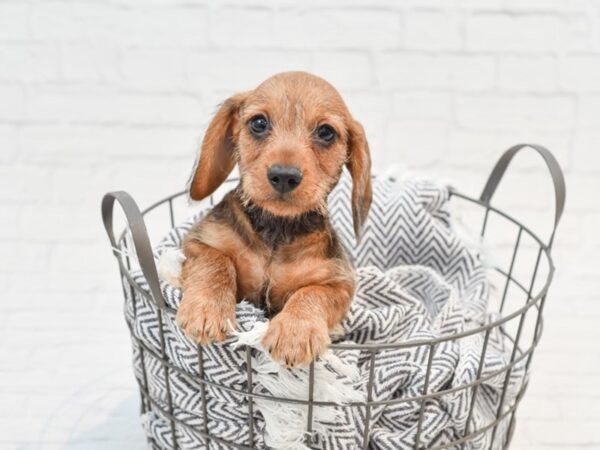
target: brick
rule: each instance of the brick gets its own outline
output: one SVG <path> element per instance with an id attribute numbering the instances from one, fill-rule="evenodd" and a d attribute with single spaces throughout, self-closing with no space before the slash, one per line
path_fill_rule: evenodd
<path id="1" fill-rule="evenodd" d="M 19 255 L 19 258 L 9 258 L 3 257 L 0 261 L 0 272 L 25 272 L 31 274 L 38 273 L 48 269 L 50 248 L 50 244 L 40 243 L 14 242 L 5 242 L 1 244 L 3 255 Z"/>
<path id="2" fill-rule="evenodd" d="M 308 9 L 304 11 L 272 11 L 264 9 L 255 9 L 225 8 L 213 12 L 210 28 L 211 40 L 214 45 L 230 48 L 280 48 L 283 41 L 288 48 L 301 49 L 321 49 L 388 48 L 400 45 L 401 33 L 399 16 L 392 11 L 369 9 L 359 10 L 347 9 Z M 240 31 L 244 37 L 240 39 Z"/>
<path id="3" fill-rule="evenodd" d="M 565 89 L 584 92 L 591 91 L 596 92 L 600 91 L 600 59 L 592 56 L 570 56 L 561 60 L 559 64 L 559 78 L 560 86 Z"/>
<path id="4" fill-rule="evenodd" d="M 573 170 L 580 172 L 590 172 L 600 175 L 600 156 L 598 150 L 600 146 L 600 131 L 591 131 L 583 131 L 577 134 L 573 142 Z"/>
<path id="5" fill-rule="evenodd" d="M 573 268 L 561 262 L 574 259 L 582 261 L 594 261 L 597 253 L 595 248 L 583 253 L 577 250 L 557 248 L 553 251 L 555 260 L 559 262 L 560 269 L 564 281 L 552 286 L 552 302 L 571 301 L 572 297 L 584 302 L 596 301 L 597 297 L 596 293 L 600 287 L 600 283 L 595 279 L 596 273 L 592 274 L 593 268 L 589 265 L 582 267 Z M 585 307 L 585 314 L 597 316 L 599 315 L 591 308 Z M 559 243 L 562 239 L 563 233 L 559 231 L 558 236 Z M 580 243 L 585 241 L 580 240 Z M 584 274 L 580 272 L 587 272 Z"/>
<path id="6" fill-rule="evenodd" d="M 58 48 L 54 45 L 34 44 L 20 44 L 5 44 L 0 47 L 0 65 L 2 69 L 0 72 L 0 80 L 15 81 L 57 81 L 60 77 L 60 61 Z"/>
<path id="7" fill-rule="evenodd" d="M 583 334 L 579 334 L 568 331 L 567 331 L 560 333 L 548 333 L 548 335 L 544 337 L 545 348 L 550 348 L 552 352 L 567 352 L 571 351 L 581 354 L 591 353 L 595 351 L 594 342 L 598 337 L 590 337 Z M 554 315 L 547 314 L 547 319 L 555 323 L 559 320 L 563 323 L 563 319 L 554 314 Z M 577 323 L 579 328 L 583 327 L 585 323 L 581 316 L 571 319 Z M 562 305 L 566 311 L 562 314 L 569 315 L 568 306 Z M 576 348 L 573 347 L 573 342 L 578 342 Z M 597 316 L 593 318 L 597 321 Z"/>
<path id="8" fill-rule="evenodd" d="M 103 255 L 110 254 L 110 248 L 108 242 L 76 243 L 64 243 L 59 246 L 54 246 L 47 259 L 49 265 L 58 268 L 63 271 L 70 273 L 93 272 L 106 272 L 107 267 L 105 258 L 90 258 L 90 255 Z M 99 202 L 100 196 L 94 196 Z M 85 265 L 81 265 L 81 261 L 86 261 Z M 114 261 L 115 268 L 116 270 L 116 261 Z"/>
<path id="9" fill-rule="evenodd" d="M 160 161 L 153 164 L 145 164 L 141 166 L 139 161 L 122 161 L 118 166 L 114 168 L 111 183 L 113 189 L 120 189 L 128 191 L 141 206 L 147 206 L 162 198 L 184 189 L 192 169 L 195 155 L 191 152 L 189 157 L 166 164 Z M 164 234 L 167 218 L 166 213 L 158 223 L 158 230 Z M 161 180 L 161 183 L 149 183 L 149 180 Z"/>
<path id="10" fill-rule="evenodd" d="M 582 128 L 597 129 L 600 127 L 600 95 L 583 95 L 578 98 L 578 126 Z"/>
<path id="11" fill-rule="evenodd" d="M 92 43 L 140 45 L 157 45 L 172 44 L 207 45 L 207 10 L 201 7 L 185 6 L 137 5 L 133 8 L 125 8 L 115 4 L 71 4 L 63 2 L 45 2 L 36 4 L 32 16 L 33 35 L 36 39 L 75 42 L 85 40 Z"/>
<path id="12" fill-rule="evenodd" d="M 518 143 L 525 142 L 538 143 L 548 148 L 557 158 L 563 167 L 567 167 L 570 160 L 570 133 L 550 133 L 545 131 L 533 132 L 528 131 L 508 132 L 452 129 L 448 137 L 448 150 L 445 161 L 453 166 L 468 168 L 480 167 L 491 170 L 493 164 L 505 150 Z M 538 158 L 527 158 L 526 164 L 519 164 L 517 170 L 539 169 L 544 163 Z M 511 165 L 511 170 L 515 170 L 515 166 Z"/>
<path id="13" fill-rule="evenodd" d="M 23 417 L 26 413 L 29 406 L 28 403 L 27 398 L 24 398 L 23 394 L 7 393 L 2 393 L 3 401 L 0 405 L 0 417 L 3 419 L 16 415 Z"/>
<path id="14" fill-rule="evenodd" d="M 567 178 L 567 185 L 569 192 L 569 196 L 568 205 L 573 214 L 583 212 L 600 211 L 600 203 L 591 200 L 596 194 L 596 192 L 600 192 L 600 177 L 592 173 L 583 172 Z"/>
<path id="15" fill-rule="evenodd" d="M 392 11 L 380 10 L 350 10 L 346 9 L 326 14 L 317 9 L 307 14 L 306 22 L 317 26 L 312 30 L 312 38 L 319 47 L 338 48 L 393 48 L 399 46 L 401 42 L 401 36 L 400 17 Z"/>
<path id="16" fill-rule="evenodd" d="M 144 48 L 128 49 L 124 54 L 122 66 L 124 82 L 131 86 L 138 88 L 171 90 L 180 89 L 184 86 L 185 78 L 185 53 L 175 48 Z"/>
<path id="17" fill-rule="evenodd" d="M 496 82 L 496 64 L 494 58 L 486 56 L 472 55 L 437 55 L 396 52 L 386 52 L 376 59 L 376 69 L 381 86 L 386 89 L 393 88 L 409 89 L 420 88 L 443 89 L 455 89 L 459 91 L 479 91 L 493 88 Z"/>
<path id="18" fill-rule="evenodd" d="M 69 82 L 106 82 L 117 83 L 122 81 L 121 64 L 121 56 L 118 46 L 95 43 L 89 43 L 77 41 L 66 43 L 60 46 L 61 50 L 62 79 Z M 129 54 L 133 50 L 126 50 L 125 55 Z"/>
<path id="19" fill-rule="evenodd" d="M 523 401 L 518 410 L 518 419 L 551 420 L 556 420 L 561 418 L 560 405 L 553 399 L 549 399 L 545 397 L 531 398 L 533 396 L 526 396 Z"/>
<path id="20" fill-rule="evenodd" d="M 21 121 L 25 116 L 26 108 L 26 99 L 24 91 L 19 85 L 13 84 L 0 84 L 0 97 L 3 101 L 0 101 L 0 122 L 6 121 L 9 122 Z"/>
<path id="21" fill-rule="evenodd" d="M 300 8 L 296 1 L 292 0 L 281 0 L 276 3 L 278 7 L 284 6 L 287 8 L 293 8 L 298 10 L 311 9 L 321 9 L 324 7 L 331 9 L 348 8 L 349 4 L 348 0 L 306 0 Z M 390 9 L 398 9 L 398 3 L 393 0 L 353 0 L 351 3 L 354 8 L 365 8 L 367 7 L 375 9 L 389 8 Z M 438 7 L 447 4 L 442 0 L 405 0 L 402 4 L 403 7 L 415 6 Z M 232 0 L 227 2 L 227 5 L 251 8 L 266 8 L 266 3 L 256 0 L 252 1 L 244 0 Z"/>
<path id="22" fill-rule="evenodd" d="M 584 19 L 575 20 L 575 24 L 555 15 L 514 15 L 502 13 L 477 13 L 469 16 L 466 22 L 466 46 L 467 50 L 484 51 L 513 51 L 521 53 L 532 52 L 541 52 L 565 50 L 585 50 L 587 46 L 585 36 L 582 40 L 580 27 L 584 25 Z"/>
<path id="23" fill-rule="evenodd" d="M 505 9 L 504 4 L 504 0 L 458 0 L 458 5 L 463 8 L 468 9 L 483 10 L 488 11 L 501 10 Z M 446 2 L 443 6 L 447 6 Z"/>
<path id="24" fill-rule="evenodd" d="M 346 95 L 342 92 L 344 96 L 351 114 L 363 125 L 370 146 L 371 154 L 378 158 L 383 149 L 383 140 L 385 136 L 385 123 L 390 113 L 389 99 L 385 96 L 379 93 L 365 92 L 354 92 L 350 95 Z"/>
<path id="25" fill-rule="evenodd" d="M 530 438 L 527 432 L 528 431 L 525 426 L 521 426 L 521 421 L 519 421 L 519 425 L 516 426 L 513 436 L 511 440 L 511 444 L 514 448 L 521 449 L 525 448 L 531 450 L 544 450 L 537 447 L 532 446 Z M 519 418 L 519 411 L 517 409 L 516 417 L 518 421 Z"/>
<path id="26" fill-rule="evenodd" d="M 50 183 L 50 174 L 46 170 L 34 167 L 16 167 L 0 166 L 0 203 L 33 203 L 47 201 L 51 192 Z"/>
<path id="27" fill-rule="evenodd" d="M 462 167 L 467 170 L 475 165 L 489 168 L 501 153 L 504 150 L 513 143 L 512 138 L 508 137 L 501 133 L 493 132 L 483 132 L 472 130 L 456 130 L 452 129 L 449 133 L 448 140 L 448 150 L 444 162 L 455 167 Z"/>
<path id="28" fill-rule="evenodd" d="M 107 149 L 107 154 L 116 159 L 128 159 L 132 160 L 149 159 L 168 161 L 175 163 L 193 158 L 203 135 L 204 130 L 199 121 L 197 125 L 181 127 L 130 127 L 121 130 L 110 149 Z"/>
<path id="29" fill-rule="evenodd" d="M 102 88 L 92 89 L 74 86 L 76 87 L 45 88 L 37 90 L 30 95 L 29 102 L 29 116 L 31 120 L 62 122 L 114 124 L 118 123 L 137 124 L 167 124 L 188 125 L 197 124 L 201 119 L 201 102 L 193 96 L 180 94 L 165 94 L 159 93 L 147 94 L 121 91 L 109 88 Z"/>
<path id="30" fill-rule="evenodd" d="M 70 330 L 99 330 L 107 326 L 113 329 L 117 328 L 117 325 L 111 322 L 118 317 L 118 313 L 114 312 L 101 314 L 97 312 L 94 313 L 95 321 L 85 321 L 86 313 L 76 312 L 58 312 L 50 313 L 47 311 L 17 311 L 10 314 L 7 326 L 15 329 L 32 330 L 36 329 L 38 330 L 44 327 L 49 331 L 54 331 L 59 330 L 66 323 L 72 323 Z M 67 357 L 65 354 L 63 362 L 69 362 L 73 366 L 79 366 L 79 361 L 67 361 Z M 105 332 L 109 330 L 105 328 Z"/>
<path id="31" fill-rule="evenodd" d="M 401 162 L 410 167 L 422 168 L 434 165 L 439 162 L 446 149 L 446 137 L 449 125 L 441 121 L 425 120 L 391 120 L 388 124 L 388 131 L 385 143 L 385 150 L 379 158 L 382 168 Z"/>
<path id="32" fill-rule="evenodd" d="M 64 2 L 46 2 L 38 3 L 32 8 L 31 17 L 32 36 L 34 39 L 50 41 L 67 40 L 76 40 L 86 38 L 86 24 L 81 15 L 80 16 L 81 8 Z"/>
<path id="33" fill-rule="evenodd" d="M 569 369 L 573 363 L 577 369 L 577 373 L 584 375 L 594 375 L 598 376 L 600 374 L 599 361 L 600 356 L 596 354 L 582 353 L 574 353 L 568 350 L 564 352 L 553 351 L 549 353 L 538 352 L 535 356 L 535 360 L 537 364 L 537 370 L 542 370 L 547 371 L 552 374 L 562 375 L 567 374 L 573 374 L 573 370 Z M 565 389 L 561 386 L 556 389 L 556 395 L 565 395 Z M 559 364 L 555 363 L 558 359 L 562 362 Z"/>
<path id="34" fill-rule="evenodd" d="M 474 197 L 479 195 L 488 174 L 481 170 L 474 172 L 472 167 L 466 168 L 453 165 L 445 165 L 438 167 L 434 166 L 431 170 L 432 176 L 442 178 L 448 181 L 450 185 L 456 188 L 461 192 Z M 469 209 L 470 205 L 459 201 L 456 207 L 463 211 L 467 208 L 465 213 L 471 224 L 474 219 L 479 226 L 483 218 L 479 210 L 474 208 Z M 449 150 L 442 156 L 442 161 L 448 158 L 447 154 Z M 480 228 L 476 227 L 474 233 L 479 232 Z"/>
<path id="35" fill-rule="evenodd" d="M 102 195 L 112 188 L 106 180 L 110 175 L 110 170 L 96 167 L 89 167 L 84 164 L 76 164 L 68 167 L 60 166 L 43 166 L 51 175 L 51 186 L 49 190 L 52 201 L 64 205 L 76 205 L 94 199 L 100 199 Z"/>
<path id="36" fill-rule="evenodd" d="M 559 399 L 559 406 L 563 416 L 567 420 L 596 421 L 600 420 L 600 411 L 597 407 L 597 398 L 581 397 L 573 401 L 573 399 L 565 398 Z"/>
<path id="37" fill-rule="evenodd" d="M 87 312 L 99 310 L 110 310 L 114 311 L 114 302 L 119 299 L 118 282 L 115 290 L 103 289 L 93 293 L 86 294 L 86 302 L 80 302 L 81 297 L 81 293 L 69 293 L 61 292 L 57 293 L 49 292 L 27 292 L 27 304 L 18 303 L 11 305 L 11 311 L 26 311 L 33 309 L 41 311 L 62 312 Z M 104 271 L 111 268 L 110 264 L 115 262 L 109 258 L 113 255 L 105 242 L 105 247 L 97 259 L 104 265 Z M 118 279 L 118 270 L 115 266 L 111 272 Z M 48 342 L 48 345 L 54 345 L 54 342 Z M 86 339 L 85 342 L 89 342 L 92 339 Z M 108 251 L 108 257 L 104 258 Z"/>
<path id="38" fill-rule="evenodd" d="M 592 50 L 596 52 L 600 51 L 600 17 L 596 16 L 590 18 L 592 30 L 591 38 L 592 46 Z"/>
<path id="39" fill-rule="evenodd" d="M 23 2 L 2 2 L 0 5 L 0 41 L 7 40 L 7 41 L 22 40 L 26 40 L 30 38 L 30 27 L 31 5 Z"/>
<path id="40" fill-rule="evenodd" d="M 458 124 L 462 127 L 481 130 L 510 130 L 555 131 L 569 131 L 573 125 L 575 106 L 572 98 L 565 96 L 550 96 L 542 97 L 521 95 L 509 96 L 494 95 L 464 95 L 458 98 L 456 105 L 456 112 Z"/>
<path id="41" fill-rule="evenodd" d="M 229 95 L 237 91 L 251 89 L 255 87 L 266 78 L 276 73 L 289 70 L 309 70 L 311 62 L 311 56 L 308 52 L 300 51 L 260 50 L 250 52 L 241 50 L 205 51 L 190 51 L 188 62 L 188 78 L 191 85 L 201 89 L 218 89 L 227 90 Z M 218 98 L 222 101 L 223 97 Z"/>
<path id="42" fill-rule="evenodd" d="M 450 120 L 452 112 L 452 95 L 446 92 L 432 92 L 424 91 L 420 92 L 395 92 L 392 97 L 392 108 L 390 113 L 391 117 L 395 117 L 409 119 L 433 119 Z"/>
<path id="43" fill-rule="evenodd" d="M 21 205 L 19 217 L 19 234 L 22 239 L 26 239 L 32 242 L 61 242 L 66 240 L 79 241 L 94 239 L 98 237 L 98 216 L 89 214 L 81 205 L 76 208 L 71 205 L 27 205 Z M 43 232 L 40 226 L 43 222 Z"/>
<path id="44" fill-rule="evenodd" d="M 110 147 L 110 143 L 117 139 L 114 129 L 109 127 L 93 126 L 40 125 L 25 125 L 20 130 L 20 138 L 21 154 L 24 161 L 29 164 L 60 166 L 70 166 L 77 167 L 95 165 L 106 161 L 106 152 Z M 109 132 L 113 133 L 114 138 L 106 137 Z M 90 136 L 95 136 L 91 140 Z"/>
<path id="45" fill-rule="evenodd" d="M 2 214 L 0 214 L 0 236 L 2 236 L 2 239 L 9 240 L 16 240 L 20 238 L 20 230 L 18 225 L 20 209 L 17 205 L 12 205 L 2 204 Z M 0 247 L 2 244 L 0 241 Z"/>
<path id="46" fill-rule="evenodd" d="M 147 162 L 171 162 L 193 160 L 202 132 L 202 127 L 114 126 L 90 125 L 58 126 L 48 125 L 24 126 L 21 131 L 22 155 L 24 161 L 31 164 L 50 166 L 55 166 L 53 174 L 58 187 L 58 193 L 63 194 L 69 193 L 69 186 L 60 187 L 66 183 L 84 181 L 75 177 L 84 177 L 88 180 L 93 180 L 95 173 L 106 179 L 109 171 L 99 171 L 98 166 L 128 159 L 136 163 Z M 75 199 L 79 194 L 71 192 Z"/>
<path id="47" fill-rule="evenodd" d="M 389 97 L 379 92 L 354 91 L 344 96 L 348 107 L 353 116 L 363 124 L 370 123 L 374 126 L 382 126 L 391 113 L 391 108 L 389 103 Z"/>
<path id="48" fill-rule="evenodd" d="M 337 89 L 355 89 L 362 88 L 367 89 L 373 85 L 374 79 L 374 75 L 370 58 L 367 53 L 359 52 L 318 52 L 314 54 L 312 66 L 312 72 L 324 78 L 334 85 Z"/>
<path id="49" fill-rule="evenodd" d="M 591 211 L 585 214 L 578 214 L 578 218 L 582 223 L 584 240 L 591 249 L 592 252 L 596 252 L 600 245 L 600 237 L 597 232 L 597 224 L 600 223 L 600 213 Z"/>
<path id="50" fill-rule="evenodd" d="M 541 448 L 548 448 L 549 445 L 555 445 L 560 448 L 579 449 L 588 448 L 597 446 L 600 442 L 595 436 L 595 432 L 597 425 L 595 421 L 569 421 L 566 427 L 559 425 L 563 422 L 547 421 L 538 420 L 536 421 L 530 421 L 528 425 L 531 434 L 537 436 Z"/>
<path id="51" fill-rule="evenodd" d="M 537 13 L 560 12 L 558 13 L 573 12 L 588 12 L 591 5 L 587 0 L 507 0 L 506 4 L 509 10 L 522 11 L 529 13 L 533 12 Z"/>
<path id="52" fill-rule="evenodd" d="M 8 164 L 14 162 L 18 151 L 18 130 L 16 126 L 6 125 L 0 125 L 0 164 Z"/>
<path id="53" fill-rule="evenodd" d="M 426 50 L 458 50 L 462 48 L 463 44 L 461 32 L 461 14 L 457 11 L 427 11 L 418 10 L 414 11 L 409 11 L 403 16 L 404 32 L 404 45 L 407 49 Z"/>
<path id="54" fill-rule="evenodd" d="M 508 91 L 523 92 L 554 92 L 557 88 L 557 65 L 554 57 L 539 57 L 535 58 L 530 56 L 506 56 L 500 58 L 499 69 L 499 87 L 504 90 Z"/>
<path id="55" fill-rule="evenodd" d="M 168 4 L 163 7 L 148 7 L 132 9 L 128 14 L 119 16 L 127 41 L 134 44 L 147 46 L 148 45 L 170 44 L 179 45 L 183 44 L 197 46 L 206 46 L 208 42 L 208 11 L 201 7 L 187 6 L 174 8 Z"/>
<path id="56" fill-rule="evenodd" d="M 593 35 L 596 31 L 590 21 L 590 13 L 588 11 L 583 14 L 563 14 L 564 33 L 561 36 L 562 43 L 561 50 L 567 52 L 588 52 L 593 50 Z M 567 4 L 572 4 L 575 10 L 577 7 L 577 1 L 573 2 L 567 2 Z"/>
<path id="57" fill-rule="evenodd" d="M 301 26 L 298 22 L 292 23 L 297 14 L 296 12 L 281 12 L 277 14 L 277 21 L 274 14 L 270 9 L 262 8 L 253 9 L 249 8 L 220 8 L 210 12 L 208 28 L 211 43 L 218 46 L 231 47 L 277 47 L 274 37 L 289 43 L 291 38 L 298 37 Z M 244 37 L 240 38 L 240 31 Z M 274 34 L 278 32 L 285 35 Z"/>
<path id="58" fill-rule="evenodd" d="M 106 286 L 118 283 L 118 276 L 115 277 L 114 269 L 109 273 L 88 271 L 78 273 L 62 272 L 59 267 L 36 274 L 36 284 L 31 284 L 31 274 L 15 272 L 11 274 L 10 284 L 15 291 L 20 290 L 20 295 L 14 297 L 19 299 L 26 298 L 31 292 L 38 295 L 47 294 L 63 294 L 72 296 L 76 294 L 87 297 L 99 292 L 106 292 Z M 51 231 L 52 235 L 46 238 L 54 242 L 81 242 L 90 240 L 89 236 L 82 237 L 65 226 L 68 231 L 63 232 L 63 236 L 58 236 Z M 71 220 L 79 222 L 80 226 L 88 228 L 97 232 L 96 239 L 101 235 L 104 241 L 107 237 L 102 235 L 97 220 L 86 223 L 82 222 L 81 215 L 73 215 Z M 26 238 L 31 240 L 42 239 L 40 232 L 36 235 L 27 230 Z M 69 327 L 59 339 L 63 339 L 68 336 Z M 72 239 L 63 238 L 67 232 L 73 235 Z M 114 329 L 118 327 L 115 322 Z M 43 330 L 38 331 L 42 334 Z M 27 289 L 23 290 L 25 285 Z"/>

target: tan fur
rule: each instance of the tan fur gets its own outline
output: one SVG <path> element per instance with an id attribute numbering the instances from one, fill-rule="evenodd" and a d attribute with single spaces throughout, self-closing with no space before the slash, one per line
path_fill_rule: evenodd
<path id="1" fill-rule="evenodd" d="M 202 229 L 200 236 L 197 236 L 198 240 L 215 249 L 219 249 L 221 253 L 232 261 L 236 269 L 237 291 L 236 298 L 240 300 L 245 298 L 250 301 L 256 300 L 254 297 L 265 279 L 264 267 L 268 256 L 265 252 L 256 251 L 247 246 L 233 230 L 225 225 L 208 221 Z"/>
<path id="2" fill-rule="evenodd" d="M 206 343 L 223 340 L 228 333 L 230 326 L 235 326 L 236 284 L 236 271 L 232 260 L 219 251 L 207 245 L 195 242 L 188 241 L 184 248 L 187 259 L 183 266 L 182 281 L 186 297 L 178 309 L 177 322 L 191 336 L 201 343 Z"/>
<path id="3" fill-rule="evenodd" d="M 355 289 L 354 273 L 326 216 L 326 197 L 339 179 L 342 167 L 346 164 L 353 180 L 352 205 L 355 231 L 358 235 L 367 215 L 371 200 L 370 154 L 363 128 L 350 114 L 337 91 L 326 81 L 304 72 L 290 72 L 273 76 L 252 91 L 233 96 L 220 108 L 210 125 L 203 142 L 198 166 L 189 187 L 192 198 L 201 199 L 213 192 L 225 179 L 236 163 L 240 166 L 241 185 L 226 196 L 205 219 L 195 225 L 186 238 L 183 249 L 187 257 L 183 272 L 184 298 L 177 318 L 187 333 L 202 343 L 223 339 L 227 334 L 227 320 L 234 321 L 235 302 L 244 298 L 264 307 L 273 317 L 263 343 L 274 358 L 290 366 L 307 364 L 322 353 L 330 343 L 329 332 L 337 328 L 347 311 Z M 284 195 L 273 190 L 266 175 L 269 167 L 276 164 L 296 166 L 304 177 L 296 189 Z M 250 132 L 248 124 L 258 113 L 267 117 L 271 126 L 267 138 L 259 139 Z M 336 140 L 326 145 L 315 137 L 315 130 L 324 123 L 336 130 Z M 257 216 L 251 216 L 251 208 L 260 208 Z M 298 234 L 290 236 L 286 227 L 296 230 Z"/>
<path id="4" fill-rule="evenodd" d="M 193 200 L 200 200 L 208 196 L 228 177 L 235 165 L 235 154 L 232 134 L 236 130 L 240 105 L 245 96 L 242 92 L 227 100 L 217 112 L 210 124 L 203 140 L 201 153 L 196 171 L 190 183 L 190 195 Z"/>

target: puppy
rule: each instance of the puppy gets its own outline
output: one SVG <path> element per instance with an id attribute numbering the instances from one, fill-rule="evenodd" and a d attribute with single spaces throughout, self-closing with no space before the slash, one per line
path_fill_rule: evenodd
<path id="1" fill-rule="evenodd" d="M 206 217 L 194 225 L 182 245 L 186 258 L 182 271 L 183 298 L 176 320 L 189 336 L 203 344 L 224 339 L 235 320 L 236 302 L 244 299 L 264 308 L 271 319 L 267 332 L 262 342 L 273 358 L 289 367 L 306 365 L 325 351 L 330 343 L 329 333 L 344 318 L 354 294 L 355 280 L 354 271 L 328 219 L 327 196 L 338 181 L 345 164 L 353 179 L 352 200 L 353 224 L 357 238 L 368 213 L 372 198 L 369 148 L 362 126 L 352 117 L 338 92 L 325 80 L 303 72 L 286 72 L 269 78 L 252 91 L 236 94 L 224 102 L 210 124 L 203 140 L 199 161 L 190 181 L 190 197 L 197 201 L 212 194 L 238 164 L 241 180 Z"/>

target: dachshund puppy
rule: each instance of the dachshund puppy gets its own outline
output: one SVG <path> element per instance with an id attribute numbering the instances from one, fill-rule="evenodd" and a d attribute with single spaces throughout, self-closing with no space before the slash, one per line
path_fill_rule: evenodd
<path id="1" fill-rule="evenodd" d="M 286 72 L 269 78 L 252 91 L 236 94 L 224 102 L 210 124 L 203 140 L 199 161 L 190 181 L 190 197 L 195 200 L 201 200 L 213 193 L 238 163 L 241 180 L 206 217 L 194 225 L 184 241 L 183 250 L 186 257 L 182 272 L 183 299 L 176 320 L 189 336 L 203 344 L 224 339 L 235 320 L 236 302 L 245 299 L 265 309 L 271 319 L 263 344 L 274 359 L 290 367 L 306 365 L 325 351 L 330 342 L 329 333 L 346 315 L 355 290 L 354 271 L 328 219 L 327 196 L 338 181 L 345 164 L 353 179 L 352 202 L 354 229 L 357 237 L 369 211 L 372 198 L 369 149 L 363 128 L 351 115 L 338 92 L 325 80 L 303 72 Z"/>

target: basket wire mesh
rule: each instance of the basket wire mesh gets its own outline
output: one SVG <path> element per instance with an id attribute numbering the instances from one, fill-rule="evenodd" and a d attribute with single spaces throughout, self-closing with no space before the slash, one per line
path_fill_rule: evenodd
<path id="1" fill-rule="evenodd" d="M 364 408 L 366 424 L 362 438 L 362 449 L 368 449 L 373 408 L 398 402 L 416 401 L 420 403 L 414 449 L 424 449 L 421 439 L 424 414 L 427 400 L 469 389 L 472 393 L 464 434 L 451 442 L 435 447 L 435 450 L 450 448 L 468 448 L 470 442 L 483 433 L 491 433 L 490 448 L 508 448 L 514 431 L 516 410 L 527 388 L 529 376 L 525 376 L 513 401 L 505 404 L 507 388 L 514 365 L 524 363 L 528 375 L 534 350 L 539 342 L 543 326 L 543 311 L 547 294 L 554 272 L 551 250 L 555 232 L 563 212 L 566 194 L 564 178 L 559 165 L 551 153 L 542 146 L 531 144 L 519 144 L 507 150 L 494 167 L 480 197 L 476 199 L 452 189 L 449 198 L 483 213 L 480 235 L 489 238 L 490 222 L 497 220 L 516 229 L 516 238 L 509 244 L 503 243 L 508 255 L 507 263 L 492 268 L 499 278 L 502 293 L 499 297 L 498 319 L 484 326 L 441 338 L 379 345 L 342 343 L 332 344 L 330 348 L 367 350 L 369 354 L 369 375 L 366 401 L 349 403 L 347 407 Z M 155 351 L 135 336 L 129 323 L 132 338 L 139 349 L 142 371 L 141 380 L 137 379 L 141 396 L 141 410 L 143 414 L 150 411 L 158 413 L 167 419 L 170 425 L 171 448 L 179 449 L 177 427 L 182 427 L 194 435 L 208 449 L 211 440 L 227 448 L 255 449 L 255 428 L 253 399 L 258 398 L 288 404 L 305 405 L 307 409 L 306 442 L 309 447 L 312 442 L 314 408 L 340 406 L 332 402 L 314 400 L 315 364 L 309 365 L 309 380 L 306 398 L 283 398 L 253 392 L 251 348 L 245 348 L 247 381 L 245 391 L 211 382 L 203 377 L 203 346 L 197 345 L 199 374 L 189 374 L 169 361 L 165 349 L 165 338 L 163 330 L 163 314 L 175 311 L 167 305 L 162 295 L 149 237 L 144 219 L 152 212 L 166 210 L 170 227 L 176 225 L 175 202 L 184 197 L 185 192 L 179 192 L 156 203 L 142 211 L 126 192 L 107 193 L 102 202 L 102 217 L 123 279 L 127 280 L 124 286 L 126 298 L 134 298 L 134 294 L 144 296 L 157 306 L 157 318 L 159 326 L 160 352 Z M 503 211 L 492 206 L 490 202 L 512 158 L 521 150 L 527 146 L 541 155 L 549 170 L 553 181 L 555 198 L 555 214 L 550 238 L 546 243 L 526 226 Z M 246 396 L 250 437 L 247 443 L 229 441 L 210 433 L 205 419 L 202 427 L 193 427 L 175 417 L 170 378 L 174 371 L 185 376 L 192 377 L 200 384 L 201 414 L 207 418 L 207 388 L 225 390 Z M 385 349 L 424 347 L 428 353 L 425 380 L 421 395 L 375 401 L 372 394 L 378 353 Z M 467 384 L 436 392 L 428 392 L 433 358 L 436 348 L 441 342 L 461 339 L 478 333 L 484 337 L 475 380 Z M 479 389 L 487 379 L 499 375 L 505 377 L 494 421 L 477 428 L 472 425 L 472 417 Z M 491 331 L 498 329 L 512 345 L 509 363 L 490 374 L 481 375 Z M 167 401 L 166 410 L 149 392 L 145 361 L 148 357 L 159 361 L 163 372 Z M 126 227 L 117 239 L 113 231 L 113 215 L 115 202 L 119 203 L 125 215 Z M 534 255 L 532 265 L 523 269 L 520 276 L 517 269 L 518 254 L 526 250 Z M 135 264 L 140 268 L 149 286 L 149 292 L 141 287 L 131 276 L 131 268 Z M 497 435 L 503 420 L 509 423 L 505 432 Z M 154 448 L 161 447 L 148 433 L 149 444 Z M 524 296 L 524 300 L 518 298 L 517 294 Z M 509 304 L 516 304 L 511 311 Z M 133 301 L 133 315 L 136 307 Z"/>

